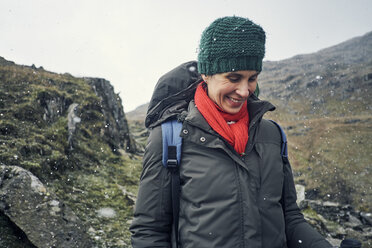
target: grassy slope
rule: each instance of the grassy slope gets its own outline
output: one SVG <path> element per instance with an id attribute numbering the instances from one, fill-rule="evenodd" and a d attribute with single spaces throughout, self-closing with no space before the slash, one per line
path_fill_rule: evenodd
<path id="1" fill-rule="evenodd" d="M 371 211 L 372 194 L 370 177 L 372 156 L 370 152 L 372 149 L 372 116 L 361 116 L 318 118 L 294 121 L 280 121 L 281 125 L 286 128 L 286 133 L 288 137 L 289 147 L 289 154 L 295 177 L 296 183 L 305 184 L 310 198 L 321 198 L 325 200 L 337 201 L 345 204 L 349 204 L 358 209 L 365 211 Z M 271 115 L 274 120 L 275 116 Z"/>
<path id="2" fill-rule="evenodd" d="M 283 90 L 283 94 L 287 94 L 291 96 L 280 99 L 269 96 L 267 98 L 278 106 L 277 110 L 266 117 L 279 121 L 287 130 L 291 159 L 297 182 L 307 185 L 308 196 L 350 204 L 359 210 L 371 211 L 372 193 L 370 176 L 372 159 L 371 149 L 372 127 L 372 101 L 370 97 L 371 79 L 366 78 L 367 72 L 372 70 L 371 63 L 367 66 L 355 66 L 350 70 L 335 72 L 323 79 L 317 87 L 307 87 L 291 90 Z M 337 87 L 331 86 L 334 81 L 340 82 L 341 86 Z M 343 75 L 342 80 L 339 75 Z"/>
<path id="3" fill-rule="evenodd" d="M 101 135 L 105 127 L 100 106 L 100 99 L 96 96 L 91 88 L 83 79 L 73 77 L 68 74 L 57 74 L 26 66 L 18 66 L 0 59 L 0 163 L 7 165 L 17 165 L 29 170 L 41 179 L 47 187 L 55 191 L 60 198 L 83 220 L 89 229 L 89 233 L 99 247 L 129 247 L 129 221 L 132 217 L 134 201 L 132 196 L 136 194 L 140 170 L 140 159 L 130 158 L 126 155 L 115 155 Z M 72 103 L 78 103 L 78 114 L 82 121 L 78 124 L 75 136 L 74 150 L 70 149 L 68 142 L 67 117 L 67 106 Z M 45 110 L 41 103 L 46 99 L 59 99 L 66 104 L 66 108 L 62 108 L 57 116 L 48 119 L 42 118 Z M 116 214 L 115 218 L 100 217 L 97 212 L 102 207 L 112 208 Z"/>

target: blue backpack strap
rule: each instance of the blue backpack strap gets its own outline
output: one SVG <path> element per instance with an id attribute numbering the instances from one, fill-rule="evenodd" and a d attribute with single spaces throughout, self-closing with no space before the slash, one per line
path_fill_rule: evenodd
<path id="1" fill-rule="evenodd" d="M 287 163 L 289 162 L 288 158 L 288 154 L 287 141 L 286 135 L 284 131 L 280 125 L 276 122 L 272 120 L 269 120 L 273 123 L 278 127 L 281 133 L 282 142 L 281 153 L 282 158 L 285 163 Z"/>
<path id="2" fill-rule="evenodd" d="M 179 169 L 181 157 L 182 141 L 180 134 L 182 127 L 182 123 L 176 120 L 172 120 L 162 123 L 162 134 L 163 152 L 163 156 L 162 161 L 164 166 L 170 170 L 171 174 L 171 194 L 173 221 L 172 219 L 174 231 L 173 232 L 175 237 L 176 243 L 177 248 L 179 239 L 178 234 L 179 207 L 180 195 L 180 180 Z"/>
<path id="3" fill-rule="evenodd" d="M 180 136 L 181 131 L 182 127 L 182 123 L 176 120 L 165 121 L 161 126 L 162 128 L 162 135 L 163 153 L 162 160 L 163 164 L 166 168 L 170 167 L 174 167 L 180 164 L 181 156 L 182 143 L 182 139 Z"/>

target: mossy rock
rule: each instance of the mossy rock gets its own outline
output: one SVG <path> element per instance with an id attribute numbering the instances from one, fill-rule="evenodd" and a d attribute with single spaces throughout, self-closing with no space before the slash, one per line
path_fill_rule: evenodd
<path id="1" fill-rule="evenodd" d="M 10 221 L 8 217 L 3 214 L 4 213 L 0 212 L 0 247 L 24 248 L 36 248 L 27 238 L 27 237 L 15 224 Z"/>

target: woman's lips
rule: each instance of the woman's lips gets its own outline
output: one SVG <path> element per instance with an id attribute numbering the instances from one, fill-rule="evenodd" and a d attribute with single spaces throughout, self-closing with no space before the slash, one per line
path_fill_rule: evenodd
<path id="1" fill-rule="evenodd" d="M 233 107 L 239 107 L 247 100 L 245 99 L 238 99 L 231 97 L 227 97 L 229 96 L 225 97 L 228 99 L 229 104 Z"/>

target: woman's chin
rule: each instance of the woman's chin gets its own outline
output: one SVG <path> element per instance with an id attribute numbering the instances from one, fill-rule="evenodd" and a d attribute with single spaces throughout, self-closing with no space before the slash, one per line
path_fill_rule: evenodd
<path id="1" fill-rule="evenodd" d="M 245 102 L 236 102 L 229 99 L 227 99 L 227 100 L 222 108 L 224 111 L 230 114 L 234 114 L 239 112 L 244 103 Z"/>
<path id="2" fill-rule="evenodd" d="M 235 114 L 239 112 L 243 104 L 238 105 L 240 106 L 224 106 L 222 109 L 227 113 L 231 114 Z"/>

